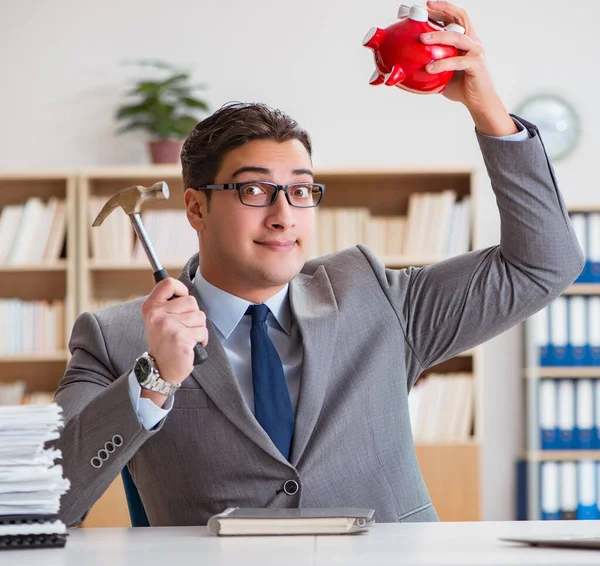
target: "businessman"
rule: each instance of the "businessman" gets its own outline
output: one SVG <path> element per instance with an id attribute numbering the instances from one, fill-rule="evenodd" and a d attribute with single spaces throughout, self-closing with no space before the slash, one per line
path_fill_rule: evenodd
<path id="1" fill-rule="evenodd" d="M 470 112 L 500 212 L 502 242 L 428 267 L 389 270 L 363 245 L 307 262 L 313 232 L 315 207 L 319 206 L 325 189 L 313 178 L 310 137 L 289 116 L 260 104 L 229 104 L 196 126 L 184 144 L 182 157 L 187 219 L 199 235 L 199 253 L 190 259 L 179 278 L 160 282 L 148 297 L 78 317 L 70 341 L 72 357 L 55 397 L 64 410 L 66 423 L 59 445 L 72 489 L 62 499 L 61 517 L 71 525 L 78 524 L 124 466 L 128 465 L 151 525 L 201 525 L 226 507 L 374 507 L 378 522 L 438 520 L 420 472 L 412 441 L 407 396 L 422 371 L 501 333 L 546 306 L 576 279 L 584 262 L 537 128 L 508 114 L 493 85 L 468 14 L 452 4 L 440 1 L 428 4 L 433 17 L 465 26 L 465 36 L 450 32 L 433 33 L 421 41 L 454 45 L 462 55 L 434 63 L 427 71 L 458 70 L 444 96 L 465 105 Z M 197 341 L 205 345 L 209 361 L 194 368 L 192 350 Z"/>

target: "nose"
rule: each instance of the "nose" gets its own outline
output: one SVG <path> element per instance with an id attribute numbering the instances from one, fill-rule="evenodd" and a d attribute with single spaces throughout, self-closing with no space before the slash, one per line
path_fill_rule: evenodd
<path id="1" fill-rule="evenodd" d="M 280 190 L 275 201 L 269 208 L 268 206 L 269 213 L 267 220 L 269 227 L 282 231 L 287 230 L 295 225 L 294 208 L 289 204 L 283 191 Z"/>

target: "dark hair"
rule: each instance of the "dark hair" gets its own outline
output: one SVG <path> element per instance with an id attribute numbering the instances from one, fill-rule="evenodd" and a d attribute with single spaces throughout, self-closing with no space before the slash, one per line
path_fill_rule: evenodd
<path id="1" fill-rule="evenodd" d="M 228 152 L 253 140 L 266 139 L 281 142 L 296 139 L 302 143 L 311 157 L 312 153 L 311 141 L 307 132 L 299 126 L 297 122 L 280 110 L 271 108 L 265 104 L 232 102 L 225 105 L 210 116 L 198 123 L 183 144 L 181 156 L 184 189 L 213 183 L 224 157 Z M 206 191 L 209 198 L 211 191 Z"/>

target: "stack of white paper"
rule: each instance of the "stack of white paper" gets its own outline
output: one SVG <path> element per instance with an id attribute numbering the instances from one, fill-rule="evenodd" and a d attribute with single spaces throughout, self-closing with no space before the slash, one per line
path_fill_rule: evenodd
<path id="1" fill-rule="evenodd" d="M 63 457 L 58 449 L 44 447 L 45 443 L 59 438 L 59 429 L 63 424 L 61 407 L 54 403 L 47 405 L 32 405 L 0 406 L 0 520 L 2 515 L 48 515 L 55 514 L 59 511 L 60 497 L 70 488 L 70 482 L 63 477 L 62 466 L 54 464 L 55 459 Z"/>

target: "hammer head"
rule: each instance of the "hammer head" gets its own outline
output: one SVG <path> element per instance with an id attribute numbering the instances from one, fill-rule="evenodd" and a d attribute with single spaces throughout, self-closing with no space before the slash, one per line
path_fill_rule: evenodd
<path id="1" fill-rule="evenodd" d="M 93 222 L 92 226 L 96 227 L 102 224 L 105 218 L 116 208 L 121 207 L 127 215 L 139 214 L 144 203 L 149 200 L 165 200 L 169 198 L 169 189 L 166 182 L 161 181 L 149 187 L 135 186 L 124 189 L 118 192 L 109 199 Z"/>

